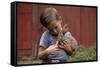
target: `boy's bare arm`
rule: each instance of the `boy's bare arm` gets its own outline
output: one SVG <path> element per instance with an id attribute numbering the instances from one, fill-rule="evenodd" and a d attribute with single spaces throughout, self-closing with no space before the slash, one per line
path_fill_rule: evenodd
<path id="1" fill-rule="evenodd" d="M 75 53 L 77 52 L 75 51 L 77 51 L 79 47 L 78 48 L 78 44 L 75 38 L 72 36 L 71 41 L 72 42 L 69 42 L 63 41 L 61 44 L 65 50 L 69 55 L 71 55 Z M 74 43 L 74 47 L 72 46 Z"/>
<path id="2" fill-rule="evenodd" d="M 73 53 L 75 54 L 79 48 L 78 43 L 74 37 L 72 35 L 72 43 L 74 43 L 74 49 L 72 46 Z"/>
<path id="3" fill-rule="evenodd" d="M 73 51 L 72 46 L 71 48 L 71 43 L 69 42 L 66 43 L 65 41 L 61 42 L 60 41 L 60 46 L 58 47 L 63 48 L 64 48 L 64 49 L 68 55 L 72 55 Z"/>
<path id="4" fill-rule="evenodd" d="M 38 55 L 40 59 L 47 59 L 48 54 L 47 53 L 45 49 L 45 48 L 40 47 L 39 50 L 39 51 Z"/>
<path id="5" fill-rule="evenodd" d="M 48 55 L 54 55 L 58 54 L 58 50 L 59 50 L 57 45 L 55 43 L 54 45 L 50 45 L 48 48 L 44 48 L 40 47 L 39 50 L 39 54 L 38 54 L 40 59 L 44 60 L 47 59 L 48 59 Z"/>

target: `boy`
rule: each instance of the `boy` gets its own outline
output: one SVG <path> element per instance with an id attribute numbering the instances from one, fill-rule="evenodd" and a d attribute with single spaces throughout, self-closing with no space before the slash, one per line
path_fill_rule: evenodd
<path id="1" fill-rule="evenodd" d="M 62 31 L 61 23 L 62 21 L 61 16 L 60 16 L 55 8 L 49 7 L 50 8 L 46 8 L 43 12 L 40 17 L 40 22 L 44 27 L 48 29 L 48 31 L 46 31 L 42 34 L 39 45 L 39 52 L 38 54 L 40 59 L 42 59 L 44 63 L 48 63 L 61 62 L 67 62 L 68 55 L 71 55 L 72 54 L 77 50 L 78 46 L 77 42 L 73 36 L 72 36 L 70 32 L 66 32 L 64 35 L 64 38 L 68 39 L 69 37 L 70 41 L 69 42 L 67 41 L 59 41 L 58 38 L 59 33 Z"/>

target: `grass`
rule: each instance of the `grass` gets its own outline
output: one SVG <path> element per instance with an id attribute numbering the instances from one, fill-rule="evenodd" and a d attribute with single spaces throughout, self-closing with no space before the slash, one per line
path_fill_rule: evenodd
<path id="1" fill-rule="evenodd" d="M 68 61 L 67 59 L 68 62 L 77 61 L 85 61 L 96 60 L 96 46 L 94 45 L 90 47 L 88 47 L 80 46 L 80 47 L 75 55 L 69 56 L 68 57 Z M 41 64 L 43 62 L 40 60 L 35 60 L 37 59 L 32 60 L 28 59 L 28 57 L 22 59 L 24 59 L 24 60 L 18 59 L 20 60 L 16 62 L 19 64 Z M 25 60 L 26 58 L 28 60 Z"/>
<path id="2" fill-rule="evenodd" d="M 80 47 L 76 54 L 68 57 L 68 62 L 75 61 L 85 61 L 96 60 L 96 46 L 94 45 L 90 47 L 88 47 L 80 46 Z"/>

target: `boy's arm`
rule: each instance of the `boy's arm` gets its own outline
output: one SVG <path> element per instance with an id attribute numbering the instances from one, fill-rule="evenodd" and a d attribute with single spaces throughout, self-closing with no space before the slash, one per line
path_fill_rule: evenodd
<path id="1" fill-rule="evenodd" d="M 39 53 L 38 54 L 39 58 L 43 60 L 48 59 L 48 55 L 54 55 L 58 54 L 58 50 L 59 50 L 57 45 L 55 43 L 54 45 L 50 45 L 48 48 L 44 48 L 40 47 L 39 49 Z"/>
<path id="2" fill-rule="evenodd" d="M 46 48 L 39 47 L 39 51 L 38 55 L 40 59 L 47 59 L 48 57 L 48 55 L 46 51 Z"/>
<path id="3" fill-rule="evenodd" d="M 67 48 L 70 48 L 68 49 L 70 55 L 75 54 L 78 48 L 78 44 L 75 38 L 73 36 L 71 36 L 71 42 L 70 42 L 67 44 Z M 71 49 L 69 50 L 69 49 Z"/>
<path id="4" fill-rule="evenodd" d="M 78 48 L 78 44 L 76 40 L 72 35 L 71 37 L 71 42 L 65 42 L 67 41 L 60 42 L 61 46 L 61 48 L 65 48 L 64 49 L 68 55 L 71 55 L 76 52 Z"/>
<path id="5" fill-rule="evenodd" d="M 73 52 L 74 55 L 78 49 L 79 48 L 78 43 L 74 37 L 72 35 L 72 47 L 71 45 Z"/>
<path id="6" fill-rule="evenodd" d="M 47 59 L 48 54 L 47 54 L 45 50 L 46 50 L 47 46 L 47 44 L 48 40 L 47 42 L 48 37 L 47 32 L 44 32 L 41 37 L 40 39 L 39 48 L 38 55 L 40 59 Z"/>
<path id="7" fill-rule="evenodd" d="M 61 46 L 60 44 L 60 48 L 63 48 L 68 55 L 72 55 L 73 51 L 71 45 L 71 43 L 63 41 L 64 42 L 60 42 Z"/>

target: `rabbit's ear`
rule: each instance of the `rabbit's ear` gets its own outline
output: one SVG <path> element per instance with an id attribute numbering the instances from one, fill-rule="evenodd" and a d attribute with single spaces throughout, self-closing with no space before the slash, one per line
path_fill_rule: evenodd
<path id="1" fill-rule="evenodd" d="M 63 29 L 67 27 L 68 25 L 69 24 L 65 24 L 63 27 Z"/>
<path id="2" fill-rule="evenodd" d="M 66 24 L 63 26 L 63 30 L 62 28 L 64 35 L 67 31 L 68 32 L 69 29 L 68 24 Z"/>

